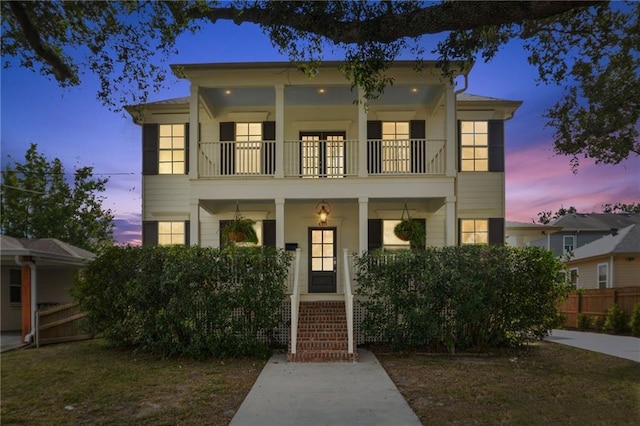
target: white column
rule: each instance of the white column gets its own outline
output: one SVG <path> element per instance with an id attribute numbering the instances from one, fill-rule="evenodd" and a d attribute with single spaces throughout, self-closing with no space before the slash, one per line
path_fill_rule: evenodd
<path id="1" fill-rule="evenodd" d="M 363 103 L 358 103 L 358 157 L 358 177 L 366 177 L 368 173 L 367 170 L 367 112 Z M 358 87 L 358 97 L 359 101 L 364 101 L 364 90 L 360 87 Z"/>
<path id="2" fill-rule="evenodd" d="M 185 231 L 190 233 L 190 245 L 199 245 L 200 243 L 199 235 L 200 219 L 199 212 L 200 214 L 199 200 L 195 199 L 190 199 L 190 214 L 189 218 L 190 224 L 190 229 Z"/>
<path id="3" fill-rule="evenodd" d="M 285 212 L 284 208 L 285 200 L 281 198 L 275 200 L 275 205 L 276 227 L 276 247 L 281 248 L 285 248 Z"/>
<path id="4" fill-rule="evenodd" d="M 456 107 L 456 97 L 452 85 L 448 84 L 446 88 L 445 97 L 445 128 L 446 150 L 446 162 L 445 164 L 447 177 L 456 177 L 456 163 L 457 141 L 457 130 Z"/>
<path id="5" fill-rule="evenodd" d="M 362 197 L 358 199 L 359 205 L 359 252 L 362 253 L 368 251 L 368 197 Z"/>
<path id="6" fill-rule="evenodd" d="M 197 178 L 199 173 L 198 166 L 198 153 L 199 131 L 199 86 L 195 85 L 191 85 L 190 91 L 189 114 L 189 162 L 189 177 L 193 179 Z"/>
<path id="7" fill-rule="evenodd" d="M 284 178 L 284 84 L 277 84 L 275 87 L 275 98 L 276 138 L 276 159 L 275 178 Z"/>
<path id="8" fill-rule="evenodd" d="M 445 246 L 456 246 L 456 231 L 457 227 L 456 208 L 456 197 L 447 197 L 445 207 Z"/>

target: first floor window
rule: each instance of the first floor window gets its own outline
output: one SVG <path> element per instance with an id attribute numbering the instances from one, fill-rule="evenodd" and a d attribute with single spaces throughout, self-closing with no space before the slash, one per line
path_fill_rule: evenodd
<path id="1" fill-rule="evenodd" d="M 597 280 L 598 288 L 600 289 L 604 289 L 608 287 L 608 264 L 604 263 L 606 264 L 601 264 L 597 265 Z"/>
<path id="2" fill-rule="evenodd" d="M 178 222 L 158 222 L 158 245 L 162 245 L 185 244 L 185 221 L 180 221 Z"/>
<path id="3" fill-rule="evenodd" d="M 10 269 L 10 281 L 9 285 L 10 289 L 10 303 L 14 303 L 17 304 L 21 303 L 21 281 L 22 277 L 21 270 L 17 269 Z"/>
<path id="4" fill-rule="evenodd" d="M 383 244 L 383 248 L 392 250 L 399 249 L 410 249 L 410 241 L 404 241 L 400 239 L 395 235 L 394 230 L 395 226 L 401 221 L 399 220 L 383 220 L 383 236 L 382 240 Z"/>
<path id="5" fill-rule="evenodd" d="M 577 289 L 579 285 L 578 280 L 579 276 L 578 275 L 578 268 L 572 268 L 569 270 L 569 274 L 568 281 L 573 287 Z"/>
<path id="6" fill-rule="evenodd" d="M 463 219 L 461 222 L 461 245 L 474 244 L 488 244 L 489 228 L 487 219 Z"/>
<path id="7" fill-rule="evenodd" d="M 158 156 L 159 160 L 158 171 L 159 174 L 185 174 L 185 124 L 163 124 L 159 126 L 159 135 Z"/>

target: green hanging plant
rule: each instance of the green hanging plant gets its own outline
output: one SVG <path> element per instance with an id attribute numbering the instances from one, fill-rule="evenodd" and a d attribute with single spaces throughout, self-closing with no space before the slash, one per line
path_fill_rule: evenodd
<path id="1" fill-rule="evenodd" d="M 410 241 L 412 245 L 418 247 L 424 245 L 425 239 L 425 230 L 423 224 L 419 221 L 411 219 L 407 207 L 406 203 L 405 203 L 402 215 L 401 220 L 394 228 L 394 233 L 401 241 Z"/>
<path id="2" fill-rule="evenodd" d="M 225 243 L 233 242 L 236 243 L 245 242 L 254 243 L 258 243 L 258 238 L 254 228 L 255 221 L 244 217 L 240 214 L 238 205 L 237 204 L 235 214 L 233 220 L 227 223 L 221 231 Z"/>

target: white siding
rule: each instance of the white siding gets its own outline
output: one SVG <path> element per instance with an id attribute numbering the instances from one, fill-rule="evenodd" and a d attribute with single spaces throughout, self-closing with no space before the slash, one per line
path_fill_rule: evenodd
<path id="1" fill-rule="evenodd" d="M 482 217 L 504 217 L 504 173 L 488 172 L 478 172 L 476 173 L 461 173 L 458 175 L 457 196 L 457 208 L 459 217 L 463 218 Z"/>

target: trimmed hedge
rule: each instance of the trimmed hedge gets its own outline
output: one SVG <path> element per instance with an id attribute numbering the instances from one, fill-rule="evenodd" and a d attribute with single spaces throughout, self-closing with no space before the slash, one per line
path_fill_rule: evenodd
<path id="1" fill-rule="evenodd" d="M 370 338 L 388 343 L 397 349 L 412 346 L 427 346 L 445 348 L 452 354 L 457 350 L 484 350 L 491 347 L 520 345 L 531 339 L 544 337 L 557 323 L 557 305 L 562 298 L 566 298 L 571 288 L 565 284 L 561 272 L 564 267 L 549 251 L 534 247 L 526 248 L 515 248 L 491 246 L 464 246 L 460 247 L 429 248 L 425 250 L 389 252 L 376 251 L 355 256 L 357 294 L 363 297 L 365 312 L 362 329 Z"/>
<path id="2" fill-rule="evenodd" d="M 194 246 L 144 247 L 106 247 L 95 260 L 88 264 L 74 286 L 72 294 L 87 313 L 92 333 L 102 333 L 107 340 L 117 346 L 133 347 L 140 351 L 166 356 L 187 356 L 197 358 L 216 356 L 270 355 L 269 344 L 257 336 L 262 332 L 271 333 L 279 324 L 279 309 L 285 297 L 285 285 L 291 254 L 275 248 L 248 248 L 230 247 L 222 249 Z"/>

